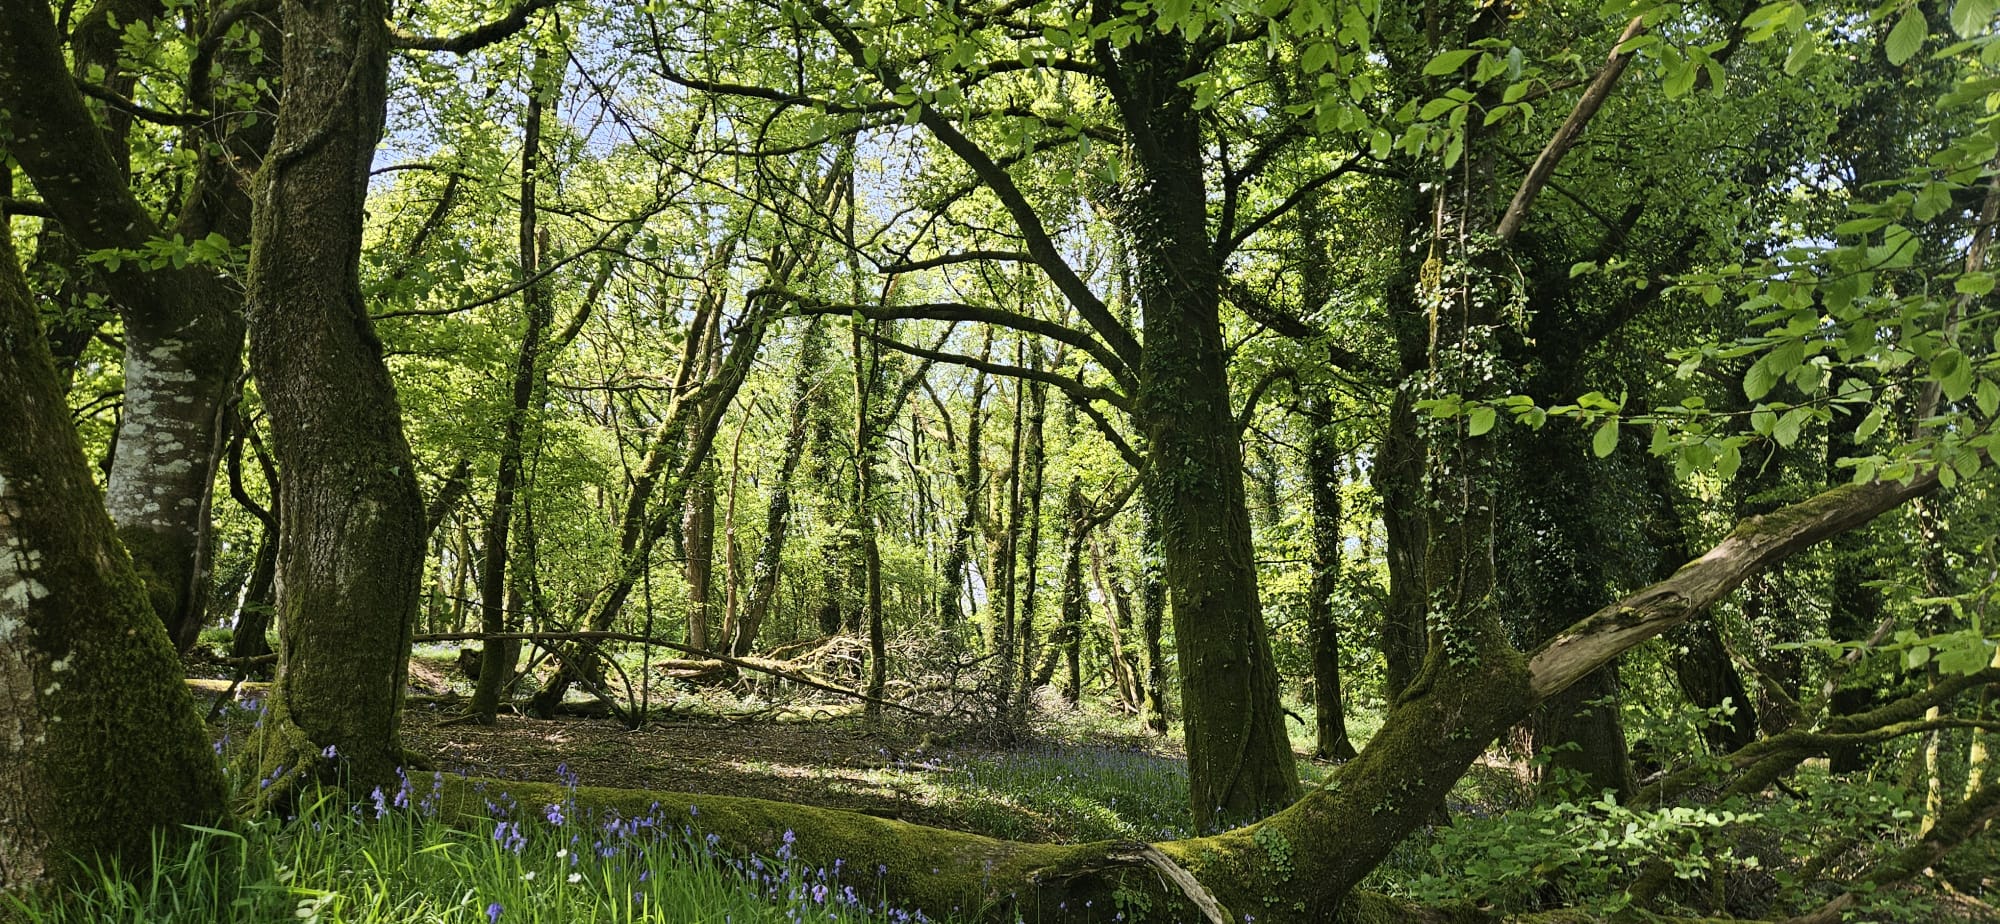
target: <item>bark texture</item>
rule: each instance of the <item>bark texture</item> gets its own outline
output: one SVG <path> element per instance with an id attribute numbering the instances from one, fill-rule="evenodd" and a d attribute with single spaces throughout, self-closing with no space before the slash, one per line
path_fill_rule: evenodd
<path id="1" fill-rule="evenodd" d="M 383 125 L 388 53 L 387 6 L 385 1 L 286 0 L 283 93 L 274 150 L 257 179 L 249 300 L 252 365 L 268 410 L 281 481 L 278 598 L 280 660 L 269 715 L 248 754 L 265 803 L 281 803 L 303 782 L 336 780 L 364 788 L 390 782 L 403 759 L 397 732 L 411 635 L 418 607 L 425 538 L 424 512 L 394 390 L 362 300 L 358 270 L 369 169 Z"/>
<path id="2" fill-rule="evenodd" d="M 106 517 L 9 243 L 0 235 L 0 431 L 9 435 L 0 441 L 0 892 L 57 884 L 84 870 L 70 859 L 102 857 L 143 864 L 157 831 L 171 840 L 185 834 L 184 824 L 215 824 L 227 815 L 223 783 L 172 647 Z"/>
<path id="3" fill-rule="evenodd" d="M 47 4 L 9 0 L 0 5 L 0 99 L 5 99 L 11 124 L 28 128 L 10 132 L 6 149 L 30 176 L 67 237 L 84 251 L 117 252 L 125 257 L 102 274 L 125 327 L 125 405 L 106 493 L 106 505 L 148 591 L 151 604 L 179 647 L 191 645 L 203 621 L 207 594 L 204 570 L 210 490 L 222 455 L 225 405 L 235 392 L 243 328 L 238 296 L 215 268 L 199 265 L 149 267 L 139 254 L 166 234 L 129 188 L 121 150 L 112 150 L 64 66 L 61 40 Z M 230 202 L 242 202 L 220 174 L 199 176 L 195 196 L 178 231 L 186 236 L 233 230 L 226 222 Z"/>
<path id="4" fill-rule="evenodd" d="M 1130 165 L 1116 212 L 1117 222 L 1134 243 L 1135 284 L 1145 328 L 1137 416 L 1152 455 L 1144 491 L 1160 523 L 1180 678 L 1193 807 L 1198 830 L 1215 831 L 1270 814 L 1297 798 L 1300 786 L 1279 703 L 1278 682 L 1261 609 L 1244 490 L 1241 446 L 1231 403 L 1219 313 L 1221 274 L 1201 209 L 1187 207 L 1208 200 L 1203 174 L 1203 138 L 1193 94 L 1181 81 L 1197 65 L 1195 51 L 1171 32 L 1136 41 L 1119 56 L 1111 93 L 1132 135 Z"/>

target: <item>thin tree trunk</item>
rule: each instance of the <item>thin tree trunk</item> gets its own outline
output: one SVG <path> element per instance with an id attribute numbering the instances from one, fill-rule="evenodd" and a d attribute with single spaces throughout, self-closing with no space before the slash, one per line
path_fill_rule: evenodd
<path id="1" fill-rule="evenodd" d="M 1124 633 L 1132 627 L 1131 597 L 1119 577 L 1115 565 L 1107 560 L 1117 554 L 1115 543 L 1108 552 L 1100 535 L 1091 538 L 1093 579 L 1099 593 L 1106 602 L 1105 611 L 1107 631 L 1111 647 L 1110 658 L 1122 705 L 1135 714 L 1142 714 L 1145 698 L 1139 678 L 1139 664 L 1135 653 L 1125 644 Z"/>
<path id="2" fill-rule="evenodd" d="M 792 481 L 805 450 L 815 383 L 824 354 L 825 336 L 820 319 L 816 317 L 806 321 L 788 395 L 790 419 L 780 465 L 767 511 L 764 538 L 752 568 L 750 592 L 740 621 L 727 639 L 728 652 L 740 658 L 750 653 L 775 600 L 781 574 L 782 556 L 790 522 Z"/>
<path id="3" fill-rule="evenodd" d="M 1025 553 L 1020 559 L 1026 573 L 1018 578 L 1021 590 L 1016 639 L 1021 674 L 1014 707 L 1018 719 L 1026 716 L 1030 710 L 1034 689 L 1047 681 L 1037 683 L 1034 675 L 1036 636 L 1036 618 L 1039 599 L 1041 516 L 1045 462 L 1044 431 L 1047 388 L 1041 382 L 1028 382 L 1027 387 L 1027 423 L 1023 464 L 1026 481 L 1022 486 L 1027 530 Z M 1030 344 L 1030 368 L 1039 369 L 1042 364 L 1040 344 Z"/>
<path id="4" fill-rule="evenodd" d="M 1140 558 L 1139 591 L 1141 633 L 1143 637 L 1145 658 L 1144 670 L 1145 712 L 1147 725 L 1154 733 L 1164 735 L 1169 728 L 1171 706 L 1167 694 L 1167 672 L 1163 647 L 1163 639 L 1166 607 L 1166 591 L 1160 547 L 1162 538 L 1157 515 L 1153 510 L 1151 500 L 1141 492 L 1143 521 Z"/>
<path id="5" fill-rule="evenodd" d="M 716 473 L 712 465 L 704 468 L 690 492 L 683 521 L 684 572 L 688 587 L 687 639 L 690 646 L 703 649 L 708 649 L 711 616 L 709 602 L 712 590 L 715 529 Z"/>
<path id="6" fill-rule="evenodd" d="M 1312 572 L 1307 609 L 1311 642 L 1316 733 L 1315 756 L 1322 759 L 1349 760 L 1357 753 L 1347 734 L 1344 715 L 1339 628 L 1332 604 L 1340 583 L 1342 563 L 1342 461 L 1328 409 L 1322 401 L 1315 401 L 1308 415 L 1312 431 L 1307 452 L 1307 475 L 1310 485 L 1312 516 Z"/>
<path id="7" fill-rule="evenodd" d="M 506 591 L 511 549 L 509 535 L 516 493 L 522 479 L 524 435 L 532 410 L 543 357 L 543 338 L 551 320 L 551 308 L 545 286 L 531 282 L 521 290 L 525 323 L 513 371 L 510 400 L 503 422 L 493 499 L 486 527 L 480 589 L 481 629 L 488 634 L 507 632 Z M 539 232 L 537 195 L 541 165 L 542 120 L 547 97 L 560 89 L 560 69 L 555 72 L 554 86 L 549 86 L 550 55 L 539 48 L 535 53 L 523 126 L 517 244 L 521 279 L 533 279 L 546 265 L 545 245 Z M 483 643 L 478 676 L 468 714 L 481 725 L 493 725 L 496 720 L 502 689 L 513 673 L 513 660 L 506 656 L 507 643 Z"/>
<path id="8" fill-rule="evenodd" d="M 988 378 L 983 370 L 975 373 L 965 431 L 964 462 L 960 471 L 959 484 L 963 508 L 954 530 L 942 570 L 944 588 L 940 598 L 941 622 L 948 631 L 955 628 L 962 619 L 971 619 L 975 614 L 964 610 L 961 598 L 970 596 L 967 591 L 973 534 L 981 518 L 981 503 L 985 489 L 982 473 L 984 406 Z M 986 326 L 980 356 L 983 361 L 990 357 L 993 328 Z M 947 413 L 940 404 L 940 413 Z"/>

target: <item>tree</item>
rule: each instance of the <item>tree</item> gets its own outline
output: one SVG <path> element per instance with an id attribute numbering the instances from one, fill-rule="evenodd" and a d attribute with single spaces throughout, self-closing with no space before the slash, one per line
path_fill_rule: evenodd
<path id="1" fill-rule="evenodd" d="M 0 427 L 12 436 L 0 444 L 0 708 L 0 875 L 0 892 L 68 882 L 88 872 L 73 860 L 98 856 L 141 866 L 150 859 L 155 837 L 184 838 L 186 824 L 214 825 L 227 814 L 223 782 L 168 637 L 115 534 L 93 483 L 9 237 L 0 234 Z"/>
<path id="2" fill-rule="evenodd" d="M 383 125 L 390 39 L 385 2 L 370 0 L 351 5 L 310 0 L 285 0 L 284 80 L 273 152 L 257 176 L 248 290 L 252 368 L 269 413 L 278 470 L 280 530 L 277 613 L 280 661 L 267 716 L 250 753 L 255 779 L 267 782 L 259 798 L 281 804 L 307 782 L 387 785 L 404 761 L 398 734 L 409 646 L 417 610 L 426 536 L 421 499 L 396 397 L 361 292 L 358 273 L 369 169 Z"/>
<path id="3" fill-rule="evenodd" d="M 178 221 L 167 228 L 140 201 L 121 166 L 129 152 L 108 147 L 121 136 L 100 132 L 62 61 L 61 41 L 47 4 L 24 0 L 1 7 L 0 92 L 6 96 L 11 125 L 6 148 L 31 178 L 69 241 L 95 255 L 124 327 L 124 409 L 105 502 L 149 591 L 153 608 L 181 649 L 191 645 L 204 619 L 210 490 L 227 444 L 225 405 L 235 396 L 243 331 L 239 296 L 216 264 L 244 235 L 248 201 L 235 171 L 255 165 L 267 141 L 266 128 L 227 118 L 215 122 L 217 134 L 196 136 L 205 153 Z M 151 17 L 161 11 L 145 3 L 107 2 L 96 18 Z M 199 104 L 212 104 L 215 90 L 199 81 L 188 91 Z M 216 43 L 202 63 L 210 66 L 231 19 L 216 17 Z"/>

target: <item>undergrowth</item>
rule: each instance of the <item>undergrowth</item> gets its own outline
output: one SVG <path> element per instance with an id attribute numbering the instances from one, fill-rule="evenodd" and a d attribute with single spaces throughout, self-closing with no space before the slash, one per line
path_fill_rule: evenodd
<path id="1" fill-rule="evenodd" d="M 665 819 L 656 811 L 642 818 L 580 818 L 571 805 L 517 806 L 500 793 L 482 830 L 465 831 L 438 821 L 424 786 L 407 784 L 399 791 L 352 804 L 332 791 L 322 792 L 291 819 L 257 818 L 234 830 L 195 828 L 173 848 L 156 841 L 154 863 L 143 874 L 99 864 L 84 881 L 60 893 L 0 899 L 0 919 L 35 924 L 134 923 L 205 924 L 286 920 L 323 924 L 593 924 L 597 922 L 913 922 L 925 917 L 861 898 L 872 872 L 808 867 L 792 858 L 791 835 L 774 856 L 729 857 L 689 819 Z"/>

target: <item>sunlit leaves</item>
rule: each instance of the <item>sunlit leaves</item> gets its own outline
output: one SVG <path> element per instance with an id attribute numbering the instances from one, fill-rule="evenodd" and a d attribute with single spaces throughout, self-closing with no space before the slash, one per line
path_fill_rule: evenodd
<path id="1" fill-rule="evenodd" d="M 1928 28 L 1921 10 L 1913 3 L 1902 12 L 1886 38 L 1884 48 L 1886 56 L 1892 64 L 1901 65 L 1917 53 L 1928 37 Z"/>

